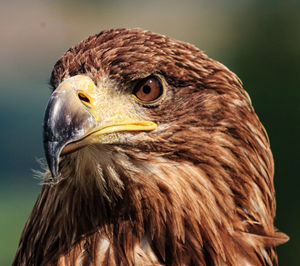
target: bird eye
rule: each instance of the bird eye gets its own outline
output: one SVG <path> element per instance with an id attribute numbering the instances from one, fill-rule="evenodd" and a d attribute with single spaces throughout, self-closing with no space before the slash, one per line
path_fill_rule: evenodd
<path id="1" fill-rule="evenodd" d="M 145 104 L 154 103 L 158 101 L 161 97 L 163 94 L 163 85 L 159 77 L 155 76 L 150 76 L 140 81 L 135 88 L 133 92 L 133 94 L 137 99 L 138 100 Z"/>

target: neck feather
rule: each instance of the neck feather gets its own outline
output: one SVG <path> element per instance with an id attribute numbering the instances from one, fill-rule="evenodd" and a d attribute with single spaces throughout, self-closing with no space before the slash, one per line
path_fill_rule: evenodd
<path id="1" fill-rule="evenodd" d="M 125 154 L 109 148 L 97 147 L 88 147 L 70 155 L 61 162 L 61 178 L 57 184 L 48 184 L 49 173 L 45 174 L 46 183 L 43 187 L 37 202 L 24 230 L 21 240 L 19 250 L 20 256 L 26 257 L 26 262 L 30 259 L 38 263 L 47 257 L 49 261 L 57 258 L 58 254 L 66 253 L 84 237 L 97 232 L 108 239 L 125 252 L 124 257 L 128 258 L 132 252 L 128 251 L 131 245 L 124 242 L 133 241 L 140 242 L 145 235 L 151 239 L 151 244 L 161 260 L 168 260 L 180 265 L 183 260 L 205 263 L 207 259 L 213 257 L 216 264 L 221 264 L 228 261 L 233 262 L 244 260 L 252 263 L 264 260 L 263 255 L 253 258 L 253 254 L 260 254 L 261 240 L 252 232 L 248 234 L 250 221 L 256 222 L 251 216 L 251 211 L 237 205 L 234 193 L 230 187 L 229 173 L 223 171 L 221 176 L 210 177 L 209 171 L 186 161 L 178 162 L 157 156 L 129 151 Z M 186 258 L 186 248 L 194 250 L 203 250 L 203 252 L 194 252 L 193 258 Z M 274 229 L 267 232 L 261 226 L 262 234 L 274 234 Z M 248 223 L 240 217 L 247 215 Z M 244 251 L 240 254 L 233 251 L 237 249 Z M 217 249 L 220 254 L 214 255 Z M 270 256 L 275 256 L 272 250 Z M 37 247 L 44 246 L 42 250 Z"/>

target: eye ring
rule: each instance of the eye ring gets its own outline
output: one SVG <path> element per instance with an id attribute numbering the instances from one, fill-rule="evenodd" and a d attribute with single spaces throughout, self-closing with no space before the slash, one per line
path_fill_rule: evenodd
<path id="1" fill-rule="evenodd" d="M 139 81 L 136 85 L 132 93 L 132 96 L 138 101 L 142 103 L 147 105 L 151 104 L 155 104 L 159 102 L 163 97 L 165 89 L 164 84 L 160 77 L 156 75 L 151 75 Z"/>

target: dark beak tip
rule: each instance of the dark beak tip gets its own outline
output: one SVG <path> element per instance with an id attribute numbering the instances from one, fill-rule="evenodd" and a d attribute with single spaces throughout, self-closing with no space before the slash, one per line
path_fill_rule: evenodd
<path id="1" fill-rule="evenodd" d="M 58 175 L 58 166 L 57 162 L 52 163 L 50 166 L 49 164 L 49 169 L 52 177 L 55 181 L 56 180 Z"/>
<path id="2" fill-rule="evenodd" d="M 44 145 L 45 154 L 48 166 L 53 179 L 56 180 L 58 176 L 59 160 L 60 155 L 63 144 L 59 142 L 46 141 L 45 140 Z"/>

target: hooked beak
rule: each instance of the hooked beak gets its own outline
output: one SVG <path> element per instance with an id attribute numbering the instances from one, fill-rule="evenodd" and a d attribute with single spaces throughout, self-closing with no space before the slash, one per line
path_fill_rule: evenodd
<path id="1" fill-rule="evenodd" d="M 52 176 L 55 180 L 59 174 L 59 157 L 88 145 L 95 143 L 101 143 L 101 136 L 115 132 L 126 131 L 150 131 L 156 129 L 157 124 L 151 121 L 145 121 L 129 119 L 117 119 L 113 116 L 108 118 L 100 118 L 97 111 L 107 108 L 108 104 L 97 100 L 96 86 L 90 77 L 82 75 L 78 75 L 63 81 L 57 89 L 52 93 L 45 112 L 43 128 L 43 138 L 45 155 Z M 108 113 L 113 113 L 110 109 Z"/>

